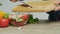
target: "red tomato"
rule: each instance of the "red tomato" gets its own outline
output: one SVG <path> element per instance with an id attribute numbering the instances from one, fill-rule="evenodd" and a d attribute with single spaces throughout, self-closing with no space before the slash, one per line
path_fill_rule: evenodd
<path id="1" fill-rule="evenodd" d="M 21 22 L 16 22 L 15 20 L 11 20 L 10 23 L 15 26 L 23 26 L 27 23 L 27 19 L 25 20 L 24 20 Z"/>
<path id="2" fill-rule="evenodd" d="M 29 15 L 27 14 L 24 15 L 20 18 L 23 18 L 25 20 L 29 18 Z"/>
<path id="3" fill-rule="evenodd" d="M 23 21 L 18 23 L 18 25 L 22 26 L 26 24 L 29 17 L 29 14 L 26 14 L 21 17 L 21 18 L 25 19 Z"/>
<path id="4" fill-rule="evenodd" d="M 0 18 L 0 27 L 7 27 L 9 24 L 9 19 L 4 18 Z"/>
<path id="5" fill-rule="evenodd" d="M 19 17 L 25 19 L 21 22 L 17 22 L 13 20 L 12 19 L 10 23 L 15 26 L 22 26 L 26 24 L 28 20 L 29 16 L 30 15 L 26 14 L 24 15 L 21 17 Z"/>
<path id="6" fill-rule="evenodd" d="M 27 24 L 27 20 L 22 21 L 24 22 L 18 22 L 19 27 L 20 26 L 23 26 Z"/>

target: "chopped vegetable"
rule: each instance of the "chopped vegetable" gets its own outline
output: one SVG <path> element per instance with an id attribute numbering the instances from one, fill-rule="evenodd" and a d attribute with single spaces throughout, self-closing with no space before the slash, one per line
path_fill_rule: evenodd
<path id="1" fill-rule="evenodd" d="M 24 20 L 22 18 L 18 18 L 17 20 L 16 18 L 16 22 L 22 22 Z"/>
<path id="2" fill-rule="evenodd" d="M 39 21 L 39 19 L 37 18 L 34 19 L 32 14 L 30 14 L 28 21 L 28 23 L 32 24 L 40 22 Z"/>

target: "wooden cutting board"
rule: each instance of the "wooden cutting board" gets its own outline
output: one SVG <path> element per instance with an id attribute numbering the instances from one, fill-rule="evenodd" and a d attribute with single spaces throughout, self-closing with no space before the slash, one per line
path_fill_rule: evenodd
<path id="1" fill-rule="evenodd" d="M 32 7 L 32 8 L 25 7 L 20 5 L 21 6 L 17 6 L 12 9 L 13 12 L 47 12 L 53 10 L 54 6 L 54 2 L 44 1 L 43 2 L 39 1 L 37 2 L 28 2 L 26 3 Z"/>

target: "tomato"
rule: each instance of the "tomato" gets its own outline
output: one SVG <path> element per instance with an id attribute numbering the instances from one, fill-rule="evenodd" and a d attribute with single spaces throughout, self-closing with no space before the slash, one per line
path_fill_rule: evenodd
<path id="1" fill-rule="evenodd" d="M 22 26 L 26 24 L 27 24 L 28 18 L 29 18 L 29 14 L 24 14 L 21 18 L 25 19 L 21 22 L 18 22 L 18 25 Z"/>
<path id="2" fill-rule="evenodd" d="M 24 26 L 27 22 L 27 20 L 25 20 L 21 22 L 17 22 L 14 20 L 13 19 L 10 23 L 15 26 Z"/>
<path id="3" fill-rule="evenodd" d="M 0 27 L 7 27 L 9 24 L 9 19 L 7 18 L 0 18 Z"/>
<path id="4" fill-rule="evenodd" d="M 27 24 L 27 23 L 29 16 L 28 14 L 25 14 L 19 18 L 22 18 L 24 20 L 20 22 L 16 22 L 15 20 L 11 20 L 11 22 L 10 23 L 15 26 L 22 26 L 26 24 Z"/>
<path id="5" fill-rule="evenodd" d="M 16 23 L 20 26 L 23 26 L 27 24 L 27 20 L 25 20 L 21 22 Z"/>
<path id="6" fill-rule="evenodd" d="M 23 18 L 25 20 L 29 18 L 29 15 L 27 14 L 24 15 L 20 18 Z"/>

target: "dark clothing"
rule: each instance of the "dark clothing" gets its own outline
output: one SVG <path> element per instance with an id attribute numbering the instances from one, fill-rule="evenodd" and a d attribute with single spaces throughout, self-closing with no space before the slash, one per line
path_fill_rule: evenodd
<path id="1" fill-rule="evenodd" d="M 49 14 L 49 18 L 47 18 L 51 21 L 55 21 L 60 20 L 60 10 L 56 11 L 52 10 L 53 11 L 46 12 Z"/>

